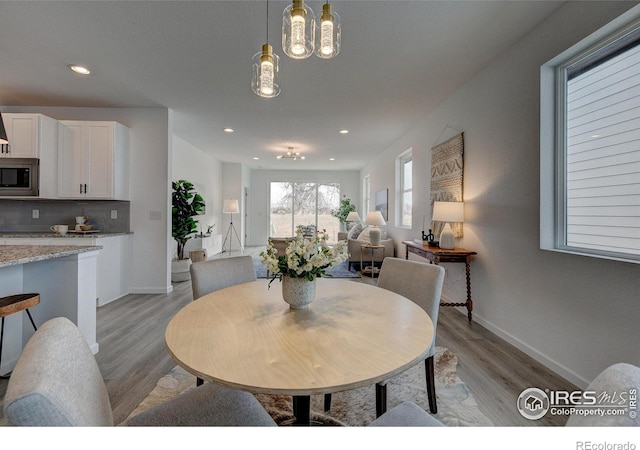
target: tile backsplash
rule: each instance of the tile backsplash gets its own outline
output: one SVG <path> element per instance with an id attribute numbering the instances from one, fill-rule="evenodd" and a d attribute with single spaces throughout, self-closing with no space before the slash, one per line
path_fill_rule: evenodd
<path id="1" fill-rule="evenodd" d="M 54 200 L 50 199 L 44 200 L 32 199 L 0 199 L 0 232 L 50 232 L 50 226 L 57 224 L 67 224 L 71 229 L 75 224 L 75 216 L 89 216 L 88 223 L 94 225 L 94 229 L 100 230 L 107 233 L 112 232 L 130 232 L 130 201 L 100 200 Z M 35 214 L 39 218 L 34 218 Z"/>

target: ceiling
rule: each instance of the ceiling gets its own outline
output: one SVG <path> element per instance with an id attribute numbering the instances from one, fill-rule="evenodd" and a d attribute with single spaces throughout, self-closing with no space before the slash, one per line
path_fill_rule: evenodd
<path id="1" fill-rule="evenodd" d="M 389 146 L 460 87 L 562 5 L 559 1 L 331 1 L 334 10 L 342 21 L 342 45 L 340 54 L 332 60 L 319 59 L 293 60 L 284 55 L 280 42 L 282 12 L 289 1 L 268 1 L 268 39 L 281 59 L 280 77 L 281 95 L 270 100 L 256 96 L 250 88 L 252 59 L 267 39 L 267 1 L 86 1 L 0 1 L 0 106 L 51 106 L 129 108 L 168 108 L 174 111 L 174 134 L 225 162 L 243 163 L 250 167 L 270 169 L 357 170 Z M 290 147 L 306 156 L 305 161 L 279 160 L 275 158 Z M 84 64 L 93 71 L 88 78 L 70 72 L 68 64 Z M 323 0 L 305 1 L 318 16 Z M 225 126 L 235 129 L 235 133 L 224 133 Z M 349 134 L 339 134 L 340 129 L 349 129 Z"/>

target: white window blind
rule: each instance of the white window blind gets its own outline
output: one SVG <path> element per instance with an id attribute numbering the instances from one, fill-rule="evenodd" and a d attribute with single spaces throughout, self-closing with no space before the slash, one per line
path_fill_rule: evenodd
<path id="1" fill-rule="evenodd" d="M 570 248 L 590 249 L 596 252 L 635 255 L 640 254 L 640 33 L 636 31 L 596 51 L 565 68 L 566 100 L 565 207 L 566 246 Z"/>

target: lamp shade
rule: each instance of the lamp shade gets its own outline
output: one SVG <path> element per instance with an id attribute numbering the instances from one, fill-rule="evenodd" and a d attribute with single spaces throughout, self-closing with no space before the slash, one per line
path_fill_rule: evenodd
<path id="1" fill-rule="evenodd" d="M 361 220 L 359 215 L 356 211 L 352 211 L 350 212 L 349 212 L 346 218 L 346 221 L 349 222 L 361 222 Z"/>
<path id="2" fill-rule="evenodd" d="M 464 222 L 464 202 L 447 202 L 435 201 L 433 208 L 433 221 L 450 222 Z"/>
<path id="3" fill-rule="evenodd" d="M 9 144 L 7 135 L 2 118 L 1 112 L 0 114 L 0 144 Z"/>
<path id="4" fill-rule="evenodd" d="M 223 209 L 223 213 L 239 213 L 239 204 L 237 199 L 226 199 L 224 200 Z"/>
<path id="5" fill-rule="evenodd" d="M 366 220 L 366 224 L 369 225 L 377 226 L 386 225 L 386 223 L 380 211 L 372 211 L 368 213 Z"/>

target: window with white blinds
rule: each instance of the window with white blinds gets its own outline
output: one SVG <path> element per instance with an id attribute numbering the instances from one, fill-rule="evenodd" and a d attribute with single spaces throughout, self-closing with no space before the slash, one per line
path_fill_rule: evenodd
<path id="1" fill-rule="evenodd" d="M 566 246 L 576 247 L 609 252 L 640 255 L 640 30 L 635 30 L 600 49 L 564 69 L 566 73 Z"/>
<path id="2" fill-rule="evenodd" d="M 540 184 L 540 244 L 542 249 L 559 251 L 631 262 L 640 263 L 640 14 L 637 9 L 627 13 L 550 61 L 541 67 L 540 120 Z"/>

